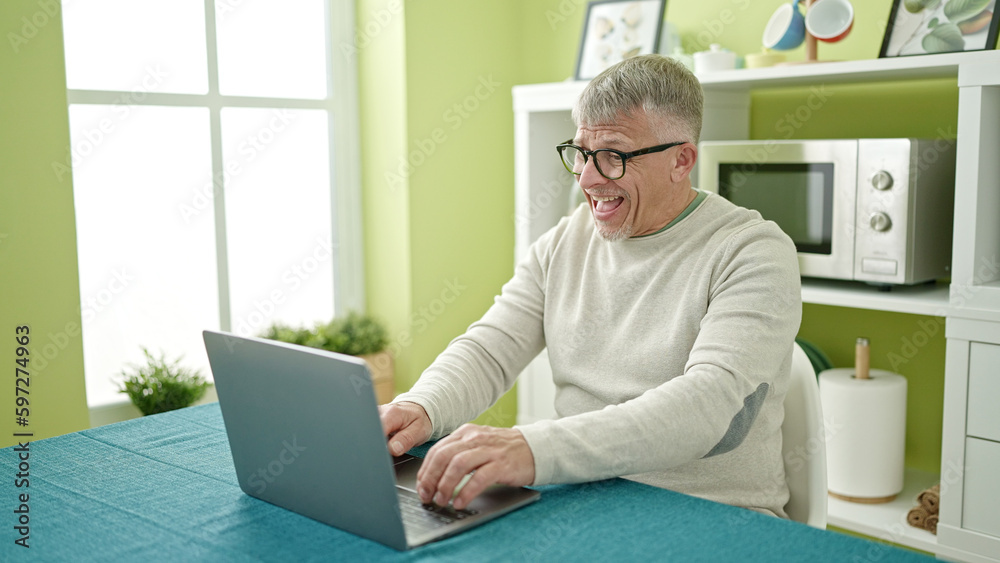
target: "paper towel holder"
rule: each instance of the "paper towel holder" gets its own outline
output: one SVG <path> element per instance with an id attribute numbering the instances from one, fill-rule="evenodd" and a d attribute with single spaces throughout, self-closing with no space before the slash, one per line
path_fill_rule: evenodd
<path id="1" fill-rule="evenodd" d="M 870 340 L 866 337 L 860 337 L 856 339 L 855 362 L 855 373 L 854 377 L 857 379 L 870 379 Z"/>
<path id="2" fill-rule="evenodd" d="M 870 385 L 879 385 L 876 380 L 883 381 L 882 377 L 897 375 L 877 370 L 874 378 L 870 372 L 870 340 L 864 336 L 856 339 L 855 360 L 855 365 L 849 379 L 854 380 L 870 381 L 872 383 L 859 383 L 863 387 Z M 875 496 L 861 496 L 839 493 L 828 490 L 830 496 L 837 499 L 860 504 L 881 504 L 890 502 L 898 496 L 898 492 L 889 495 Z M 837 370 L 828 370 L 832 373 Z M 821 380 L 824 374 L 820 374 Z M 846 371 L 842 369 L 842 373 Z"/>

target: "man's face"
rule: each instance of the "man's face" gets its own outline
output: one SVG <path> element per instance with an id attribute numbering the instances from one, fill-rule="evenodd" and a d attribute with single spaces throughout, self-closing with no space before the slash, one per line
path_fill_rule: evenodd
<path id="1" fill-rule="evenodd" d="M 601 175 L 590 157 L 578 180 L 589 204 L 598 233 L 607 240 L 613 241 L 655 232 L 668 223 L 671 204 L 675 196 L 669 173 L 676 147 L 665 151 L 637 156 L 626 161 L 624 176 L 616 180 L 610 180 Z M 573 143 L 587 150 L 608 148 L 627 152 L 662 144 L 653 134 L 644 111 L 636 111 L 631 118 L 621 115 L 613 125 L 584 125 L 579 128 Z"/>

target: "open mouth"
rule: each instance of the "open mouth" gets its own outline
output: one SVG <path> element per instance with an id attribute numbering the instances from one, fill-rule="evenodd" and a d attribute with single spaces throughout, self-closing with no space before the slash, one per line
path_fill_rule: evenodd
<path id="1" fill-rule="evenodd" d="M 595 218 L 600 221 L 610 221 L 614 215 L 619 209 L 624 202 L 624 198 L 619 196 L 590 196 L 592 206 L 592 210 Z"/>

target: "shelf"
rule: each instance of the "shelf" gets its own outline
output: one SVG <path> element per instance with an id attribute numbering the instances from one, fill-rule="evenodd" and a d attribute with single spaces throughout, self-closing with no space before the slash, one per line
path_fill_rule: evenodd
<path id="1" fill-rule="evenodd" d="M 903 491 L 892 502 L 881 504 L 859 504 L 828 497 L 828 524 L 875 538 L 937 554 L 940 550 L 936 536 L 927 531 L 910 526 L 907 522 L 906 517 L 909 510 L 917 505 L 916 498 L 920 492 L 939 482 L 939 475 L 907 468 L 905 472 Z"/>
<path id="2" fill-rule="evenodd" d="M 833 62 L 752 69 L 738 69 L 697 75 L 706 91 L 743 91 L 755 88 L 809 86 L 844 83 L 877 82 L 957 77 L 960 65 L 982 64 L 990 76 L 983 79 L 982 73 L 971 73 L 966 81 L 996 83 L 998 70 L 990 74 L 987 70 L 1000 68 L 1000 51 L 972 51 L 968 52 L 920 56 Z M 514 86 L 513 93 L 515 111 L 563 111 L 571 109 L 587 82 L 567 80 L 563 82 Z"/>
<path id="3" fill-rule="evenodd" d="M 513 109 L 517 112 L 570 111 L 584 88 L 588 82 L 568 80 L 560 83 L 546 83 L 522 85 L 512 87 Z"/>
<path id="4" fill-rule="evenodd" d="M 957 77 L 959 64 L 974 64 L 981 63 L 994 65 L 1000 62 L 1000 51 L 972 51 L 961 53 L 950 53 L 924 56 L 832 62 L 752 69 L 740 69 L 697 75 L 705 89 L 740 89 L 770 87 L 807 86 L 819 84 L 875 82 Z"/>
<path id="5" fill-rule="evenodd" d="M 949 311 L 949 288 L 947 284 L 909 286 L 895 286 L 888 292 L 880 291 L 877 287 L 859 282 L 810 279 L 802 279 L 802 302 L 806 303 L 915 314 L 945 317 Z"/>

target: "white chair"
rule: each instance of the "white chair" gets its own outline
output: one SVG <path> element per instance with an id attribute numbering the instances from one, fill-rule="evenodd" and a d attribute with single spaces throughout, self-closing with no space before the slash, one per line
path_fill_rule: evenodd
<path id="1" fill-rule="evenodd" d="M 827 519 L 827 473 L 824 423 L 816 374 L 806 354 L 796 342 L 793 350 L 790 383 L 784 403 L 785 413 L 781 430 L 783 439 L 782 452 L 790 498 L 784 508 L 790 519 L 825 530 Z"/>

